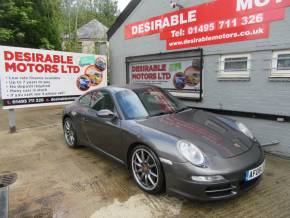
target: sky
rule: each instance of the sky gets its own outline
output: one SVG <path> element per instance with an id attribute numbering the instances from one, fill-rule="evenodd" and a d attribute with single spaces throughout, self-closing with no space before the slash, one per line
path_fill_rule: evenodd
<path id="1" fill-rule="evenodd" d="M 130 1 L 131 0 L 118 0 L 118 7 L 120 11 L 123 11 L 124 9 Z"/>

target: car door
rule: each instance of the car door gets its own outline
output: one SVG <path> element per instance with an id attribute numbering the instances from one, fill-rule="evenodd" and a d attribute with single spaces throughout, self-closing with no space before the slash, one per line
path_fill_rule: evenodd
<path id="1" fill-rule="evenodd" d="M 91 93 L 87 93 L 81 97 L 80 98 L 77 103 L 78 104 L 71 113 L 72 116 L 75 124 L 75 126 L 77 129 L 77 131 L 79 143 L 81 143 L 85 145 L 89 143 L 87 136 L 84 130 L 84 119 L 90 108 L 91 97 Z"/>
<path id="2" fill-rule="evenodd" d="M 96 91 L 92 92 L 90 107 L 88 110 L 88 112 L 84 118 L 85 123 L 84 128 L 88 138 L 92 145 L 97 147 L 105 152 L 118 158 L 118 150 L 121 145 L 121 139 L 120 120 L 117 118 L 111 119 L 98 117 L 97 112 L 104 109 L 109 110 L 117 114 L 115 105 L 113 99 L 111 95 L 108 91 L 104 90 L 99 90 L 101 91 Z"/>

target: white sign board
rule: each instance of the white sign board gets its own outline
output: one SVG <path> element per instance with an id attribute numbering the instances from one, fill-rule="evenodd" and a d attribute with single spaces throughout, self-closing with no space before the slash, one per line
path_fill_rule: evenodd
<path id="1" fill-rule="evenodd" d="M 2 96 L 4 105 L 2 109 L 8 109 L 30 107 L 53 105 L 63 104 L 71 102 L 77 97 L 92 89 L 107 86 L 107 61 L 106 56 L 96 55 L 43 50 L 12 47 L 0 46 L 0 72 Z"/>

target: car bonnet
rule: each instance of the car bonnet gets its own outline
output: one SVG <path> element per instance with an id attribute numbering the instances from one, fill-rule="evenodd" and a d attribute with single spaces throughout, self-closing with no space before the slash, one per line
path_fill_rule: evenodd
<path id="1" fill-rule="evenodd" d="M 188 111 L 174 114 L 170 114 L 156 117 L 152 117 L 146 120 L 138 121 L 139 124 L 143 125 L 170 135 L 174 136 L 179 139 L 188 140 L 200 148 L 205 154 L 218 155 L 224 158 L 229 158 L 237 156 L 249 150 L 253 145 L 253 141 L 236 129 L 234 121 L 200 110 L 193 109 Z"/>

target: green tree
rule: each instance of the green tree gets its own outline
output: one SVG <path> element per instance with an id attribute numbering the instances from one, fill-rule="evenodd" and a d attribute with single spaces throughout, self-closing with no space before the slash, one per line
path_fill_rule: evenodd
<path id="1" fill-rule="evenodd" d="M 119 14 L 118 7 L 118 1 L 116 0 L 102 0 L 97 3 L 97 19 L 105 25 L 105 26 L 110 27 L 112 26 L 116 19 L 118 14 Z"/>
<path id="2" fill-rule="evenodd" d="M 66 44 L 66 50 L 71 51 L 76 51 L 78 41 L 76 37 L 77 29 L 83 25 L 87 23 L 93 19 L 97 19 L 106 26 L 109 27 L 114 23 L 116 19 L 119 14 L 117 0 L 61 0 L 61 7 L 62 17 L 61 21 L 62 31 L 63 34 L 69 36 L 69 40 Z"/>
<path id="3" fill-rule="evenodd" d="M 60 4 L 60 0 L 0 0 L 0 44 L 5 45 L 25 47 L 36 48 L 52 49 L 61 50 L 61 45 L 60 28 L 58 21 L 60 18 L 59 8 Z"/>

